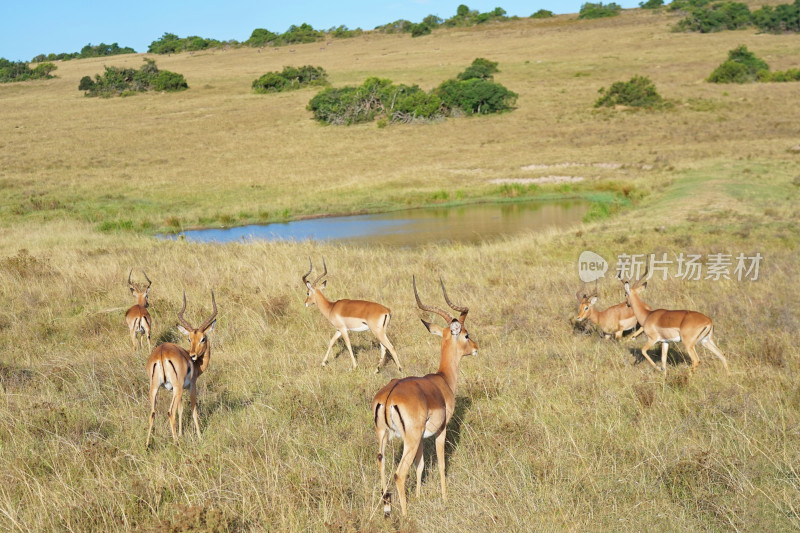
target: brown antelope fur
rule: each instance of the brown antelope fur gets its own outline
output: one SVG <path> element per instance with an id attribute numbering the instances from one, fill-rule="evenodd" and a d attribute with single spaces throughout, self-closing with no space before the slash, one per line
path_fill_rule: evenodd
<path id="1" fill-rule="evenodd" d="M 683 342 L 691 359 L 691 368 L 693 372 L 701 362 L 695 347 L 697 342 L 709 349 L 722 361 L 726 374 L 729 375 L 727 360 L 713 340 L 713 324 L 711 318 L 699 312 L 686 310 L 678 310 L 652 309 L 643 302 L 639 294 L 647 285 L 646 277 L 649 269 L 649 264 L 643 276 L 631 286 L 629 281 L 620 279 L 624 287 L 628 303 L 631 307 L 647 338 L 645 345 L 641 348 L 641 352 L 644 357 L 654 368 L 659 369 L 646 351 L 657 343 L 661 342 L 661 369 L 666 375 L 666 363 L 668 351 L 668 343 L 673 342 Z"/>
<path id="2" fill-rule="evenodd" d="M 600 311 L 595 308 L 598 294 L 596 285 L 593 292 L 588 295 L 585 291 L 585 283 L 576 294 L 578 302 L 578 314 L 575 320 L 581 322 L 587 319 L 599 327 L 604 337 L 609 338 L 613 335 L 616 340 L 621 340 L 624 331 L 634 330 L 630 337 L 635 338 L 643 331 L 641 327 L 637 328 L 638 323 L 631 307 L 625 301 Z"/>
<path id="3" fill-rule="evenodd" d="M 211 356 L 211 350 L 207 335 L 212 331 L 216 321 L 217 310 L 214 295 L 212 290 L 212 314 L 200 327 L 194 328 L 184 319 L 183 314 L 186 308 L 186 297 L 184 292 L 183 307 L 178 314 L 180 324 L 176 327 L 188 338 L 190 346 L 188 351 L 180 346 L 170 343 L 159 344 L 152 352 L 147 363 L 147 369 L 150 385 L 149 393 L 151 406 L 146 446 L 149 446 L 155 416 L 156 396 L 161 387 L 173 391 L 168 413 L 174 444 L 178 443 L 178 436 L 182 436 L 182 420 L 183 408 L 182 399 L 183 389 L 189 389 L 192 414 L 198 438 L 201 438 L 196 405 L 197 390 L 196 383 L 198 378 L 208 367 Z M 178 421 L 178 432 L 176 433 L 176 410 Z"/>
<path id="4" fill-rule="evenodd" d="M 375 371 L 377 374 L 387 361 L 386 353 L 387 349 L 399 370 L 403 371 L 397 354 L 385 332 L 391 317 L 391 310 L 383 305 L 368 301 L 343 299 L 331 302 L 323 295 L 322 290 L 326 286 L 327 280 L 320 285 L 317 285 L 327 273 L 327 268 L 323 257 L 324 272 L 312 282 L 307 279 L 313 269 L 313 265 L 309 259 L 310 269 L 301 279 L 307 288 L 307 297 L 305 301 L 305 307 L 316 305 L 324 317 L 337 329 L 330 342 L 322 363 L 323 367 L 327 365 L 329 356 L 334 344 L 339 338 L 343 338 L 352 360 L 353 368 L 357 367 L 349 336 L 350 331 L 359 332 L 369 330 L 373 333 L 380 343 L 380 358 Z"/>
<path id="5" fill-rule="evenodd" d="M 403 440 L 403 453 L 394 477 L 403 516 L 407 513 L 405 486 L 407 476 L 412 463 L 416 470 L 416 494 L 419 498 L 422 474 L 424 465 L 422 439 L 428 437 L 434 437 L 443 500 L 446 500 L 445 470 L 445 457 L 444 453 L 447 425 L 455 409 L 455 394 L 460 360 L 464 356 L 477 354 L 478 346 L 469 336 L 463 324 L 469 308 L 455 306 L 448 298 L 443 282 L 442 287 L 445 300 L 453 310 L 460 312 L 459 319 L 454 319 L 445 311 L 436 307 L 423 305 L 418 295 L 415 281 L 412 277 L 417 306 L 422 310 L 437 313 L 449 325 L 443 328 L 422 320 L 429 332 L 442 337 L 440 366 L 438 372 L 420 377 L 409 377 L 392 380 L 375 395 L 372 405 L 372 410 L 378 443 L 378 464 L 380 469 L 385 515 L 391 512 L 391 492 L 386 483 L 384 454 L 387 441 L 397 435 Z"/>
<path id="6" fill-rule="evenodd" d="M 143 346 L 142 337 L 146 336 L 148 345 L 148 352 L 152 350 L 150 339 L 152 324 L 152 320 L 147 309 L 149 306 L 148 298 L 149 290 L 152 284 L 144 271 L 142 271 L 148 283 L 144 290 L 138 287 L 131 281 L 132 269 L 129 274 L 128 283 L 131 294 L 135 297 L 137 303 L 129 308 L 126 313 L 125 318 L 129 331 L 134 352 L 137 350 L 137 336 L 138 338 L 138 350 L 141 350 Z"/>

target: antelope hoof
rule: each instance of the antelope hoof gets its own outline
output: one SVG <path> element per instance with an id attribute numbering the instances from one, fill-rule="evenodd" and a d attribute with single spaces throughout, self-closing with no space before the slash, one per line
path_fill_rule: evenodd
<path id="1" fill-rule="evenodd" d="M 326 367 L 328 363 L 326 362 L 328 361 L 323 361 L 321 364 L 322 367 Z"/>
<path id="2" fill-rule="evenodd" d="M 375 370 L 375 374 L 378 374 L 380 371 L 380 367 L 377 367 Z"/>
<path id="3" fill-rule="evenodd" d="M 388 494 L 384 494 L 383 498 L 384 506 L 383 504 L 384 517 L 386 518 L 390 517 L 391 509 L 391 495 L 387 493 Z"/>

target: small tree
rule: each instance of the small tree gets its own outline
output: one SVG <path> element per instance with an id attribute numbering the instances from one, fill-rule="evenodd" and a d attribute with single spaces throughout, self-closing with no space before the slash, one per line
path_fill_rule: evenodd
<path id="1" fill-rule="evenodd" d="M 711 74 L 707 80 L 712 83 L 746 83 L 756 81 L 759 77 L 762 71 L 768 73 L 769 67 L 767 63 L 748 50 L 744 44 L 738 47 L 729 51 L 727 60 L 718 66 Z"/>
<path id="2" fill-rule="evenodd" d="M 633 107 L 654 108 L 663 105 L 664 101 L 662 97 L 657 92 L 654 84 L 648 77 L 642 76 L 635 76 L 627 82 L 617 82 L 613 83 L 607 92 L 604 87 L 599 90 L 601 96 L 594 104 L 595 107 L 612 107 L 618 105 Z"/>
<path id="3" fill-rule="evenodd" d="M 647 0 L 639 3 L 639 6 L 644 9 L 656 9 L 662 7 L 664 4 L 664 0 Z"/>
<path id="4" fill-rule="evenodd" d="M 539 9 L 539 10 L 532 14 L 530 18 L 538 19 L 545 18 L 550 18 L 554 16 L 553 12 L 545 9 Z"/>
<path id="5" fill-rule="evenodd" d="M 592 19 L 616 16 L 621 12 L 621 7 L 617 4 L 613 2 L 609 4 L 605 5 L 601 2 L 597 3 L 586 3 L 581 6 L 578 19 Z"/>
<path id="6" fill-rule="evenodd" d="M 497 67 L 499 63 L 482 58 L 476 58 L 468 68 L 457 76 L 458 80 L 462 81 L 470 79 L 478 79 L 489 80 L 493 79 L 493 74 L 499 72 Z"/>

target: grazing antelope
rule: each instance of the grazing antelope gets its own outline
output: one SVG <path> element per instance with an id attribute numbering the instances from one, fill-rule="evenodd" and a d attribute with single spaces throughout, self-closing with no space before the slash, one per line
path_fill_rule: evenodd
<path id="1" fill-rule="evenodd" d="M 125 317 L 129 330 L 134 352 L 137 350 L 137 337 L 139 337 L 139 344 L 138 349 L 141 350 L 143 345 L 142 337 L 146 336 L 148 344 L 148 351 L 152 350 L 150 339 L 152 320 L 147 309 L 149 306 L 148 298 L 149 290 L 152 284 L 144 271 L 143 273 L 148 283 L 144 290 L 139 289 L 131 280 L 132 268 L 129 274 L 128 283 L 131 294 L 136 298 L 137 303 L 127 310 Z"/>
<path id="2" fill-rule="evenodd" d="M 383 305 L 369 301 L 344 299 L 332 302 L 326 299 L 321 290 L 326 287 L 327 279 L 319 287 L 318 284 L 327 273 L 327 268 L 323 257 L 324 272 L 312 282 L 307 279 L 313 269 L 313 265 L 309 259 L 311 269 L 301 278 L 307 289 L 307 297 L 305 301 L 305 307 L 316 305 L 323 314 L 337 330 L 330 342 L 322 363 L 323 367 L 327 365 L 329 355 L 335 342 L 342 336 L 352 359 L 353 368 L 357 367 L 349 336 L 349 331 L 358 332 L 370 330 L 380 342 L 380 358 L 375 371 L 377 374 L 387 361 L 386 353 L 387 348 L 399 371 L 403 371 L 398 356 L 393 346 L 386 335 L 386 330 L 391 317 L 391 310 Z"/>
<path id="3" fill-rule="evenodd" d="M 216 320 L 217 310 L 213 290 L 212 292 L 212 315 L 198 328 L 194 328 L 184 319 L 183 314 L 186 308 L 186 297 L 184 292 L 183 307 L 178 314 L 179 321 L 178 330 L 189 338 L 190 346 L 188 351 L 180 346 L 170 343 L 164 343 L 157 346 L 150 355 L 147 365 L 150 387 L 149 393 L 151 408 L 146 446 L 149 446 L 155 415 L 155 409 L 157 393 L 161 387 L 173 391 L 168 413 L 173 439 L 177 445 L 178 436 L 182 436 L 182 416 L 183 410 L 182 399 L 183 389 L 189 389 L 192 415 L 199 440 L 201 438 L 196 405 L 196 380 L 208 367 L 211 356 L 211 350 L 207 335 L 213 330 Z M 175 428 L 175 418 L 176 410 L 178 417 L 178 434 Z"/>
<path id="4" fill-rule="evenodd" d="M 635 338 L 643 331 L 641 327 L 635 329 L 638 324 L 632 308 L 625 302 L 612 306 L 602 311 L 598 311 L 594 306 L 597 300 L 597 285 L 592 293 L 588 294 L 585 291 L 585 282 L 582 287 L 576 294 L 578 302 L 578 314 L 575 320 L 579 322 L 587 319 L 599 327 L 605 338 L 610 338 L 613 333 L 615 340 L 621 340 L 624 331 L 634 329 L 631 338 Z"/>
<path id="5" fill-rule="evenodd" d="M 700 363 L 695 347 L 698 342 L 713 352 L 722 362 L 727 375 L 729 375 L 728 365 L 725 357 L 712 338 L 713 330 L 712 320 L 704 314 L 694 311 L 657 309 L 653 310 L 642 301 L 639 292 L 647 286 L 646 278 L 649 268 L 649 263 L 644 274 L 631 286 L 629 282 L 620 278 L 625 290 L 627 300 L 647 337 L 647 341 L 640 351 L 653 368 L 660 369 L 648 355 L 647 350 L 657 343 L 661 342 L 661 369 L 666 375 L 666 362 L 669 342 L 683 342 L 692 361 L 691 368 L 693 372 Z"/>
<path id="6" fill-rule="evenodd" d="M 477 354 L 478 346 L 469 336 L 463 324 L 469 308 L 456 306 L 449 300 L 443 282 L 441 283 L 445 301 L 454 310 L 460 312 L 459 319 L 454 319 L 445 311 L 436 307 L 424 305 L 419 298 L 414 277 L 412 278 L 417 305 L 420 309 L 438 314 L 449 326 L 444 328 L 422 320 L 429 332 L 442 337 L 440 366 L 438 372 L 420 377 L 410 377 L 392 380 L 375 395 L 372 406 L 379 449 L 377 458 L 380 470 L 385 514 L 389 515 L 391 508 L 391 494 L 386 482 L 384 463 L 384 452 L 388 439 L 398 435 L 403 441 L 403 454 L 394 476 L 403 516 L 407 511 L 405 484 L 409 469 L 413 463 L 417 475 L 416 494 L 419 498 L 422 474 L 424 465 L 422 439 L 434 436 L 443 499 L 446 500 L 445 472 L 445 457 L 444 453 L 447 425 L 455 409 L 455 394 L 460 360 L 464 356 Z"/>

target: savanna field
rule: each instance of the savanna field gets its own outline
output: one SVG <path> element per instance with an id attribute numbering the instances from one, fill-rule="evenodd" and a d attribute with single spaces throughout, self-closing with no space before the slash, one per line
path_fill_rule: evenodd
<path id="1" fill-rule="evenodd" d="M 777 70 L 798 68 L 798 35 L 757 34 L 753 29 L 705 34 L 672 32 L 681 14 L 637 9 L 613 18 L 583 21 L 573 15 L 437 31 L 427 36 L 365 34 L 356 38 L 264 49 L 245 48 L 154 56 L 141 54 L 59 62 L 54 79 L 0 85 L 0 450 L 0 531 L 796 531 L 800 526 L 800 402 L 796 255 L 800 233 L 800 85 L 794 83 L 710 84 L 704 79 L 742 43 Z M 472 244 L 440 243 L 411 248 L 282 242 L 212 244 L 156 239 L 158 232 L 483 201 L 539 198 L 578 198 L 596 202 L 582 225 Z M 621 254 L 763 256 L 756 279 L 682 279 L 673 263 L 667 280 L 655 275 L 641 295 L 652 307 L 698 310 L 714 319 L 716 341 L 728 359 L 730 377 L 707 349 L 698 348 L 702 365 L 692 374 L 684 350 L 671 348 L 666 375 L 636 360 L 644 337 L 616 342 L 575 324 L 578 256 L 588 249 L 613 262 Z M 410 475 L 408 515 L 383 516 L 371 398 L 392 378 L 436 372 L 441 344 L 418 320 L 443 321 L 417 309 L 411 282 L 414 274 L 424 303 L 444 307 L 439 276 L 453 301 L 470 309 L 466 324 L 479 352 L 462 360 L 446 447 L 448 500 L 442 501 L 433 443 L 425 442 L 425 470 L 419 499 Z M 450 118 L 433 124 L 321 126 L 305 107 L 318 89 L 263 95 L 251 91 L 252 80 L 288 65 L 322 65 L 334 87 L 360 84 L 371 75 L 431 90 L 479 57 L 499 62 L 495 80 L 519 95 L 514 111 L 497 115 Z M 195 325 L 210 316 L 212 289 L 218 308 L 210 364 L 198 382 L 200 440 L 186 408 L 183 435 L 174 446 L 166 417 L 170 393 L 161 390 L 150 449 L 145 448 L 149 411 L 146 349 L 133 351 L 123 314 L 133 303 L 126 281 L 131 268 L 136 282 L 151 278 L 152 342 L 188 343 L 174 326 L 186 292 L 186 319 Z M 339 340 L 327 368 L 320 364 L 334 329 L 316 308 L 303 307 L 309 256 L 319 268 L 323 255 L 329 269 L 326 297 L 374 300 L 393 309 L 388 334 L 404 366 L 402 375 L 392 362 L 375 375 L 380 345 L 369 332 L 351 334 L 358 369 Z M 114 98 L 85 98 L 77 85 L 110 65 L 140 68 L 144 56 L 187 78 L 188 91 Z M 671 105 L 654 111 L 593 107 L 600 88 L 636 75 L 648 76 Z M 598 285 L 601 310 L 625 299 L 612 271 Z M 531 179 L 555 176 L 582 177 L 581 181 L 528 186 Z M 387 449 L 387 464 L 398 463 L 403 446 L 394 438 Z"/>

